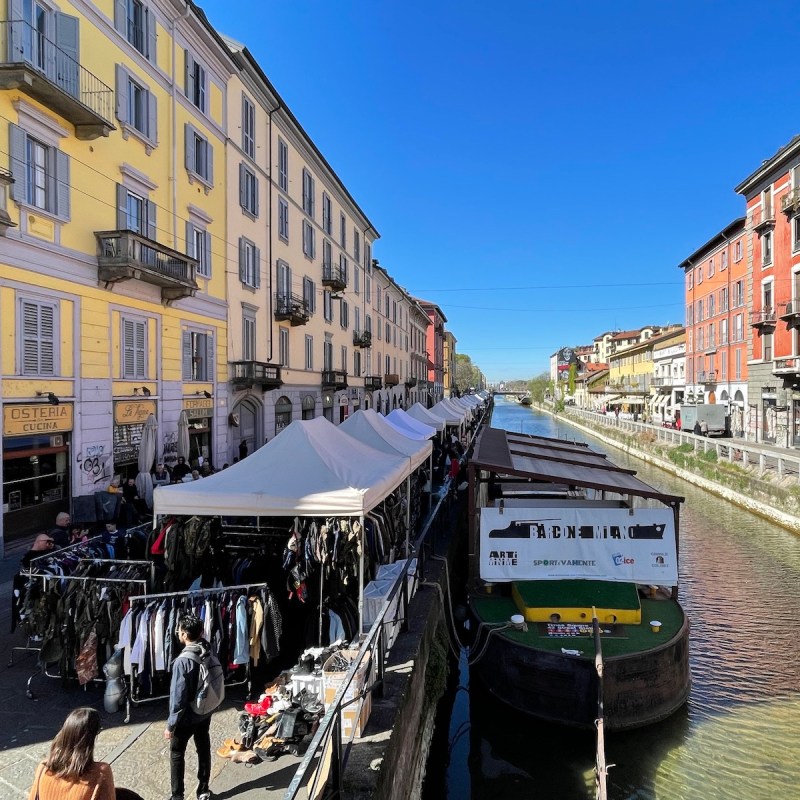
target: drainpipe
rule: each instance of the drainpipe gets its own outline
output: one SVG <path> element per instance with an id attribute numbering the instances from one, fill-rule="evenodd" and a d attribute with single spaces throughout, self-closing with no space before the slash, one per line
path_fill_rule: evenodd
<path id="1" fill-rule="evenodd" d="M 172 64 L 172 81 L 171 94 L 172 98 L 171 115 L 172 137 L 171 160 L 172 202 L 173 241 L 172 246 L 174 250 L 178 249 L 177 178 L 177 123 L 176 119 L 177 97 L 176 83 L 177 76 L 176 30 L 178 21 L 188 19 L 191 11 L 188 2 L 183 13 L 177 20 L 173 20 L 171 24 Z"/>
<path id="2" fill-rule="evenodd" d="M 268 240 L 268 278 L 267 282 L 268 300 L 268 327 L 269 333 L 268 356 L 267 361 L 272 363 L 274 342 L 273 317 L 273 288 L 272 284 L 273 266 L 273 220 L 272 215 L 273 199 L 273 181 L 272 148 L 273 135 L 272 128 L 272 115 L 281 108 L 279 104 L 268 112 L 268 137 L 269 141 L 268 152 L 268 227 L 269 231 Z"/>

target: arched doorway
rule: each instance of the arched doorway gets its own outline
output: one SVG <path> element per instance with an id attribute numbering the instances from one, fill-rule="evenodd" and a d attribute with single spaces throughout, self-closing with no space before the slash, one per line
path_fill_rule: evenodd
<path id="1" fill-rule="evenodd" d="M 707 402 L 709 404 L 716 404 L 716 395 L 714 391 L 710 391 L 708 395 Z"/>
<path id="2" fill-rule="evenodd" d="M 287 396 L 282 396 L 277 399 L 275 406 L 275 435 L 279 434 L 282 430 L 290 424 L 292 420 L 292 402 Z"/>
<path id="3" fill-rule="evenodd" d="M 248 396 L 239 401 L 233 408 L 231 419 L 238 421 L 238 428 L 232 437 L 235 451 L 233 455 L 238 456 L 238 447 L 243 439 L 246 443 L 248 452 L 252 453 L 263 444 L 262 422 L 263 416 L 262 404 L 255 398 Z"/>
<path id="4" fill-rule="evenodd" d="M 327 393 L 323 395 L 323 415 L 329 422 L 333 422 L 333 403 L 334 399 L 332 394 Z"/>
<path id="5" fill-rule="evenodd" d="M 375 409 L 378 414 L 382 413 L 382 399 L 380 395 L 381 394 L 376 393 L 375 405 Z"/>
<path id="6" fill-rule="evenodd" d="M 301 402 L 302 410 L 302 420 L 308 420 L 313 419 L 315 415 L 316 398 L 313 394 L 308 394 L 303 397 Z"/>

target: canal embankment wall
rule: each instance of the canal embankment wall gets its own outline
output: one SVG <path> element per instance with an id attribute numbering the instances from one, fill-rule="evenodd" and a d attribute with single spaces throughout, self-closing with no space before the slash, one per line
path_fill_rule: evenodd
<path id="1" fill-rule="evenodd" d="M 800 535 L 800 490 L 795 479 L 780 478 L 771 480 L 761 475 L 754 474 L 738 465 L 716 460 L 712 451 L 671 445 L 659 440 L 655 434 L 643 426 L 641 431 L 625 431 L 585 422 L 568 413 L 557 413 L 546 407 L 540 407 L 543 411 L 614 448 L 667 471 L 748 511 L 771 521 Z"/>
<path id="2" fill-rule="evenodd" d="M 445 603 L 448 596 L 447 571 L 442 560 L 426 560 L 424 578 L 409 605 L 407 631 L 398 636 L 389 653 L 382 693 L 373 692 L 371 713 L 362 737 L 355 740 L 351 748 L 342 778 L 343 794 L 350 800 L 406 800 L 420 796 L 433 733 L 437 705 L 445 690 L 448 668 L 448 634 Z M 445 527 L 449 543 L 442 556 L 453 566 L 455 540 L 450 534 L 458 524 L 456 515 L 451 514 Z"/>

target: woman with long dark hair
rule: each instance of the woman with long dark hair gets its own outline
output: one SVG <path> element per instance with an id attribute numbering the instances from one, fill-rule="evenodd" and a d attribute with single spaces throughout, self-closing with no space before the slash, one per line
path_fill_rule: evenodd
<path id="1" fill-rule="evenodd" d="M 94 761 L 95 740 L 100 730 L 100 715 L 94 708 L 80 707 L 70 713 L 52 743 L 48 757 L 38 768 L 28 800 L 116 800 L 117 796 L 110 764 Z"/>

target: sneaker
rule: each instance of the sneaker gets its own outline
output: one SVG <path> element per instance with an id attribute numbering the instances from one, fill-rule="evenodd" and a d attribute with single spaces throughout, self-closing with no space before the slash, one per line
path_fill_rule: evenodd
<path id="1" fill-rule="evenodd" d="M 210 791 L 206 791 L 197 795 L 197 800 L 212 800 L 213 797 Z"/>

